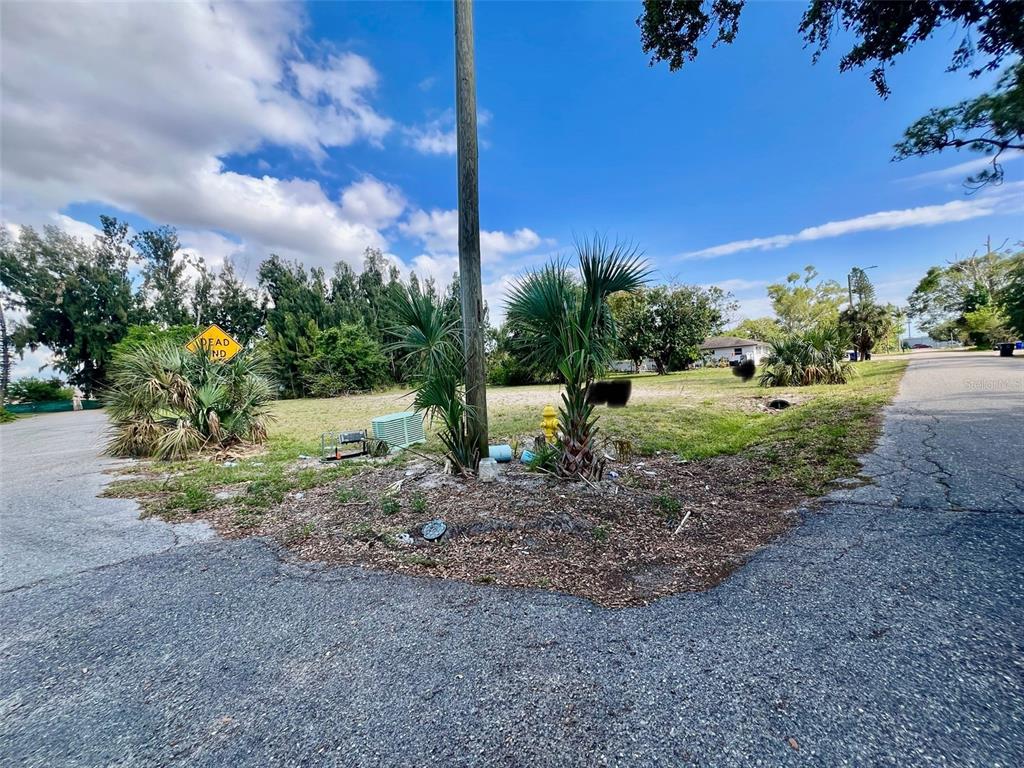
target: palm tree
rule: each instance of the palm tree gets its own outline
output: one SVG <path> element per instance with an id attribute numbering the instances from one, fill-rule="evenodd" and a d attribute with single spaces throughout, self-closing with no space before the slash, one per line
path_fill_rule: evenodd
<path id="1" fill-rule="evenodd" d="M 111 366 L 111 385 L 104 396 L 111 422 L 112 437 L 107 449 L 112 455 L 180 459 L 208 447 L 223 447 L 242 442 L 262 443 L 266 440 L 273 390 L 268 374 L 267 359 L 255 353 L 244 353 L 225 363 L 211 361 L 204 352 L 192 353 L 172 342 L 159 342 L 130 349 L 114 360 Z"/>
<path id="2" fill-rule="evenodd" d="M 889 311 L 886 307 L 867 301 L 844 309 L 840 315 L 840 326 L 847 331 L 858 353 L 858 359 L 865 360 L 876 343 L 886 334 L 893 322 Z"/>
<path id="3" fill-rule="evenodd" d="M 463 380 L 465 365 L 460 319 L 455 304 L 443 305 L 430 295 L 404 289 L 395 296 L 393 304 L 399 324 L 389 330 L 397 339 L 388 348 L 403 354 L 403 362 L 410 363 L 414 372 L 412 378 L 415 409 L 441 421 L 440 438 L 445 446 L 450 469 L 455 473 L 474 468 L 481 458 L 469 433 L 468 417 L 471 411 L 465 400 Z"/>
<path id="4" fill-rule="evenodd" d="M 594 452 L 597 420 L 587 396 L 590 385 L 607 370 L 617 344 L 615 324 L 607 299 L 614 293 L 639 289 L 646 281 L 649 272 L 637 248 L 621 243 L 610 244 L 603 238 L 596 236 L 576 242 L 579 271 L 578 280 L 564 262 L 555 262 L 522 277 L 512 289 L 507 306 L 507 321 L 520 338 L 520 347 L 526 358 L 549 370 L 557 370 L 564 383 L 558 419 L 561 433 L 559 473 L 567 477 L 592 477 L 601 471 Z"/>
<path id="5" fill-rule="evenodd" d="M 853 370 L 844 353 L 848 339 L 837 326 L 822 326 L 800 334 L 792 335 L 771 343 L 771 352 L 765 361 L 764 370 L 760 377 L 761 386 L 787 387 L 821 384 L 846 384 Z"/>

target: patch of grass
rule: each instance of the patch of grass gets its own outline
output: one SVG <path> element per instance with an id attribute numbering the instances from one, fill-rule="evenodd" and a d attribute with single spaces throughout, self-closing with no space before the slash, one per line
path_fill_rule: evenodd
<path id="1" fill-rule="evenodd" d="M 633 379 L 633 399 L 622 409 L 597 408 L 599 436 L 629 438 L 639 456 L 664 451 L 691 460 L 748 452 L 767 463 L 775 475 L 814 495 L 823 492 L 834 478 L 857 474 L 857 456 L 868 450 L 878 433 L 878 411 L 894 394 L 908 360 L 879 360 L 856 364 L 857 375 L 848 385 L 769 389 L 759 388 L 755 380 L 744 383 L 727 369 L 704 369 L 659 376 L 651 374 L 617 377 Z M 320 433 L 328 423 L 352 429 L 369 427 L 368 417 L 410 408 L 403 390 L 390 391 L 336 398 L 280 401 L 272 405 L 275 416 L 266 452 L 230 467 L 205 459 L 177 462 L 146 462 L 132 468 L 137 472 L 159 473 L 159 477 L 126 475 L 106 488 L 104 495 L 139 499 L 146 513 L 175 518 L 225 506 L 242 513 L 244 521 L 280 502 L 291 491 L 312 489 L 372 469 L 364 462 L 342 462 L 313 466 L 299 466 L 298 455 L 318 456 Z M 543 405 L 558 403 L 560 389 L 556 384 L 521 387 L 489 387 L 490 434 L 494 441 L 538 433 Z M 759 405 L 772 397 L 792 398 L 797 404 L 781 412 L 767 412 Z M 341 504 L 366 500 L 365 494 L 340 487 L 334 495 Z M 436 454 L 442 447 L 434 434 L 429 432 L 428 445 L 416 447 L 418 453 Z M 400 510 L 399 499 L 379 500 L 380 512 L 391 516 Z M 245 488 L 234 499 L 216 500 L 215 490 L 227 487 Z M 413 496 L 408 504 L 419 514 L 426 512 L 425 504 Z M 386 464 L 402 464 L 409 457 L 397 453 Z"/>
<path id="2" fill-rule="evenodd" d="M 861 375 L 845 387 L 811 387 L 806 390 L 821 390 L 814 399 L 771 416 L 771 429 L 762 429 L 750 445 L 750 453 L 768 464 L 773 475 L 792 484 L 809 495 L 819 495 L 827 491 L 831 483 L 838 478 L 855 475 L 859 470 L 858 457 L 870 451 L 881 429 L 881 408 L 890 401 L 897 391 L 906 360 L 858 364 L 857 369 Z"/>
<path id="3" fill-rule="evenodd" d="M 289 528 L 284 534 L 283 539 L 285 544 L 289 544 L 298 543 L 311 537 L 317 528 L 314 522 L 308 522 L 307 523 Z"/>
<path id="4" fill-rule="evenodd" d="M 166 501 L 164 509 L 167 513 L 183 512 L 194 514 L 209 508 L 216 502 L 214 494 L 205 488 L 193 485 L 185 485 L 182 490 L 177 492 Z"/>
<path id="5" fill-rule="evenodd" d="M 417 565 L 430 568 L 436 567 L 441 564 L 434 558 L 420 554 L 412 554 L 404 557 L 403 561 L 411 565 Z"/>
<path id="6" fill-rule="evenodd" d="M 235 526 L 242 528 L 251 528 L 259 526 L 264 513 L 260 510 L 249 508 L 241 508 L 236 511 L 233 517 L 233 522 Z"/>
<path id="7" fill-rule="evenodd" d="M 258 507 L 268 507 L 281 502 L 292 487 L 292 483 L 288 482 L 282 473 L 274 472 L 262 478 L 256 479 L 249 483 L 240 501 L 247 506 Z"/>
<path id="8" fill-rule="evenodd" d="M 680 502 L 676 499 L 666 494 L 660 494 L 655 500 L 658 506 L 667 519 L 671 519 L 677 517 L 682 508 Z"/>
<path id="9" fill-rule="evenodd" d="M 599 524 L 592 529 L 592 536 L 595 542 L 602 544 L 607 543 L 609 539 L 609 531 L 607 527 Z"/>
<path id="10" fill-rule="evenodd" d="M 423 514 L 427 512 L 428 506 L 426 496 L 421 492 L 416 492 L 411 496 L 410 506 L 412 510 L 418 514 Z"/>
<path id="11" fill-rule="evenodd" d="M 368 541 L 377 538 L 378 532 L 369 521 L 361 521 L 352 526 L 349 534 L 355 539 Z"/>
<path id="12" fill-rule="evenodd" d="M 366 493 L 363 489 L 347 487 L 339 487 L 334 494 L 335 499 L 341 503 L 349 503 L 365 501 L 367 497 Z"/>
<path id="13" fill-rule="evenodd" d="M 383 496 L 379 501 L 379 507 L 382 514 L 389 516 L 397 514 L 401 508 L 400 502 L 397 497 L 389 495 L 387 496 Z"/>

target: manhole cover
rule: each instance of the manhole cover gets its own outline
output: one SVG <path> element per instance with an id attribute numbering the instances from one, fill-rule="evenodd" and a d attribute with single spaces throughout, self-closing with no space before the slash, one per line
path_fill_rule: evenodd
<path id="1" fill-rule="evenodd" d="M 446 523 L 440 519 L 434 520 L 427 523 L 422 527 L 421 531 L 422 537 L 428 541 L 433 541 L 442 537 L 446 530 Z"/>

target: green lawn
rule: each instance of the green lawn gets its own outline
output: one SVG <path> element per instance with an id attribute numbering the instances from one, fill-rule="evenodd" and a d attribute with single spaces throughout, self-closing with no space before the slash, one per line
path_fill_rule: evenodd
<path id="1" fill-rule="evenodd" d="M 858 375 L 847 385 L 768 390 L 737 378 L 727 369 L 706 369 L 659 376 L 651 374 L 633 376 L 633 396 L 628 406 L 620 409 L 599 408 L 601 434 L 632 440 L 636 453 L 672 452 L 691 460 L 750 451 L 774 473 L 811 494 L 822 493 L 835 478 L 857 474 L 857 456 L 869 450 L 878 433 L 880 408 L 894 396 L 907 361 L 885 360 L 857 364 Z M 299 454 L 318 455 L 321 431 L 368 429 L 373 416 L 409 409 L 409 399 L 401 389 L 385 392 L 336 398 L 279 401 L 266 454 L 240 460 L 237 467 L 224 467 L 220 461 L 200 460 L 171 464 L 145 463 L 139 466 L 146 474 L 111 485 L 108 494 L 139 497 L 149 511 L 177 518 L 213 506 L 230 504 L 243 512 L 275 504 L 288 492 L 323 483 L 359 469 L 359 464 L 296 468 Z M 554 385 L 489 388 L 488 403 L 491 442 L 538 433 L 543 406 L 559 404 L 559 388 Z M 762 406 L 777 396 L 793 401 L 793 408 L 772 413 Z M 247 484 L 236 499 L 216 499 L 214 489 Z M 437 451 L 438 441 L 433 436 L 424 450 Z"/>

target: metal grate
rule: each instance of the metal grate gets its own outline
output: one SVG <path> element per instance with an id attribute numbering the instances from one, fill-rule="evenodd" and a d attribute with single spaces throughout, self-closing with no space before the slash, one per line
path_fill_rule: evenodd
<path id="1" fill-rule="evenodd" d="M 372 419 L 372 429 L 374 438 L 385 441 L 390 447 L 406 447 L 413 444 L 426 442 L 425 433 L 422 415 L 414 412 L 400 412 L 379 417 Z"/>

